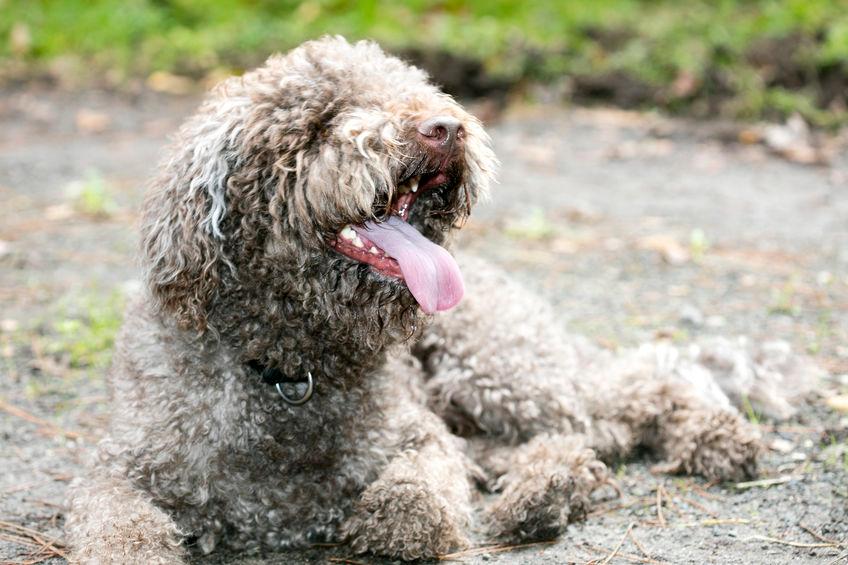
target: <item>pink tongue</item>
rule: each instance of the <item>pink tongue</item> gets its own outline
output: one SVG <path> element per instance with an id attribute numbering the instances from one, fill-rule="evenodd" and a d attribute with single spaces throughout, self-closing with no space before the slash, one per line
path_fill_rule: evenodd
<path id="1" fill-rule="evenodd" d="M 398 216 L 393 215 L 381 223 L 369 221 L 360 226 L 352 226 L 356 232 L 370 240 L 398 262 L 408 288 L 424 312 L 429 313 L 450 309 L 460 301 L 464 293 L 464 286 L 461 273 L 455 260 L 445 249 L 433 243 L 422 235 L 413 227 Z"/>

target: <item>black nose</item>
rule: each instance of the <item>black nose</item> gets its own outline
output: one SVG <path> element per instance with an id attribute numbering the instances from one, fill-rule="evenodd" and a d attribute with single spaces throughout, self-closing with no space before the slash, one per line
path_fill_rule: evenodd
<path id="1" fill-rule="evenodd" d="M 417 129 L 427 144 L 436 149 L 443 152 L 449 152 L 456 144 L 457 140 L 461 140 L 464 136 L 464 130 L 459 120 L 451 116 L 437 116 L 420 123 Z"/>

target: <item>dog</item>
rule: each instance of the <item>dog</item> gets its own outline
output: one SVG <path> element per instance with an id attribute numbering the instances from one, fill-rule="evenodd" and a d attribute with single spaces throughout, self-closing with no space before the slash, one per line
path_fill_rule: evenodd
<path id="1" fill-rule="evenodd" d="M 406 560 L 433 557 L 468 546 L 480 537 L 512 541 L 552 538 L 586 514 L 592 492 L 610 481 L 605 462 L 625 457 L 638 447 L 653 450 L 663 472 L 701 475 L 714 481 L 754 476 L 760 445 L 756 430 L 733 408 L 714 373 L 733 373 L 710 348 L 691 353 L 657 345 L 614 355 L 560 329 L 550 307 L 483 260 L 449 252 L 454 234 L 489 189 L 498 163 L 480 122 L 429 82 L 425 73 L 383 52 L 376 44 L 329 37 L 307 43 L 251 72 L 220 84 L 179 132 L 145 202 L 142 223 L 143 291 L 129 304 L 110 373 L 111 423 L 89 474 L 72 482 L 66 528 L 74 563 L 177 563 L 220 547 L 253 552 L 343 541 L 354 550 Z M 788 358 L 768 366 L 773 376 L 792 363 Z M 733 362 L 757 368 L 753 353 Z"/>

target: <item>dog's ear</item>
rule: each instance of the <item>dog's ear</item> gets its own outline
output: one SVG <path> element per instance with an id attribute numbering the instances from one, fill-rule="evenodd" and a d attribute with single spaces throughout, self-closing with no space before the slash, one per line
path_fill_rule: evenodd
<path id="1" fill-rule="evenodd" d="M 223 250 L 224 236 L 220 230 L 220 224 L 225 212 L 225 187 L 228 171 L 223 155 L 202 155 L 198 163 L 197 154 L 188 165 L 168 167 L 162 177 L 152 186 L 144 205 L 142 224 L 142 258 L 145 281 L 152 296 L 162 310 L 175 317 L 181 328 L 206 329 L 208 310 L 220 283 L 220 269 L 226 262 Z M 208 174 L 212 168 L 215 174 Z"/>

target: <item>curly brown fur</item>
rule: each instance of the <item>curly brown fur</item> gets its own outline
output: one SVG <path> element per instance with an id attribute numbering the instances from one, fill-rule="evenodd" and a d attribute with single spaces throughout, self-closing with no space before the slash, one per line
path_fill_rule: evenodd
<path id="1" fill-rule="evenodd" d="M 541 434 L 516 447 L 508 446 L 498 448 L 482 457 L 485 467 L 498 478 L 493 489 L 500 493 L 487 510 L 490 531 L 499 538 L 511 541 L 550 539 L 560 534 L 569 523 L 584 517 L 590 504 L 589 495 L 599 486 L 607 481 L 607 468 L 596 456 L 583 435 Z"/>
<path id="2" fill-rule="evenodd" d="M 462 257 L 468 297 L 450 313 L 425 316 L 403 280 L 381 273 L 332 247 L 342 227 L 385 217 L 398 202 L 400 187 L 411 178 L 441 179 L 414 201 L 408 222 L 433 243 L 449 246 L 451 233 L 486 192 L 496 162 L 479 122 L 429 83 L 422 72 L 383 54 L 376 45 L 326 37 L 270 59 L 264 67 L 221 84 L 180 131 L 144 207 L 142 258 L 145 289 L 129 307 L 110 376 L 112 421 L 91 475 L 73 484 L 67 528 L 75 562 L 178 562 L 188 550 L 208 553 L 223 545 L 248 552 L 344 540 L 356 550 L 406 559 L 429 557 L 468 545 L 478 523 L 488 525 L 490 535 L 519 539 L 552 536 L 585 513 L 591 492 L 606 480 L 604 460 L 627 456 L 639 444 L 656 450 L 670 471 L 733 479 L 755 471 L 756 435 L 731 407 L 695 354 L 670 358 L 659 348 L 609 354 L 561 331 L 549 308 L 488 264 Z M 314 397 L 302 406 L 288 405 L 250 366 L 255 362 L 293 376 L 315 375 Z M 422 121 L 444 115 L 461 126 L 464 138 L 443 155 L 422 139 Z M 481 501 L 474 484 L 487 484 L 497 492 L 492 502 Z"/>

